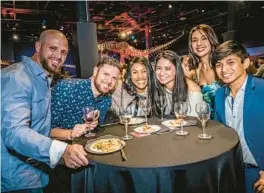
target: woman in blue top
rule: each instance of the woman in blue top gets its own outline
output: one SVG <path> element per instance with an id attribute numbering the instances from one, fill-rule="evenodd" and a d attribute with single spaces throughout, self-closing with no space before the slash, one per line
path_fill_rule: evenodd
<path id="1" fill-rule="evenodd" d="M 203 100 L 209 104 L 211 108 L 211 118 L 213 114 L 214 97 L 218 88 L 221 86 L 217 80 L 215 71 L 212 66 L 211 62 L 212 54 L 216 48 L 219 44 L 218 39 L 213 29 L 209 26 L 205 24 L 201 24 L 192 28 L 189 34 L 189 54 L 192 60 L 193 65 L 196 69 L 196 79 L 197 83 L 201 86 L 201 91 L 203 95 Z"/>

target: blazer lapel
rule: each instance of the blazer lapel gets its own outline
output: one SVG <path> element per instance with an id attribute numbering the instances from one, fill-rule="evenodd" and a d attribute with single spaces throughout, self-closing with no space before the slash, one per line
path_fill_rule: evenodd
<path id="1" fill-rule="evenodd" d="M 247 125 L 250 124 L 250 120 L 252 121 L 250 114 L 250 111 L 252 103 L 254 100 L 254 96 L 253 92 L 255 88 L 255 82 L 252 76 L 248 75 L 248 80 L 246 86 L 244 100 L 243 114 L 243 118 L 244 132 L 247 133 L 247 130 L 244 128 L 248 128 Z"/>

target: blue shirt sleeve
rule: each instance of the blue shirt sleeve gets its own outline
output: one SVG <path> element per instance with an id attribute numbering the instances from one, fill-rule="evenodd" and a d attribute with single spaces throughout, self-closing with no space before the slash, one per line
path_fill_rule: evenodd
<path id="1" fill-rule="evenodd" d="M 1 96 L 2 101 L 1 114 L 2 114 L 1 121 L 2 126 L 1 129 L 1 133 L 4 144 L 7 148 L 13 150 L 22 155 L 47 163 L 48 165 L 50 164 L 49 151 L 52 140 L 34 130 L 30 127 L 31 123 L 31 104 L 32 86 L 30 80 L 25 76 L 21 78 L 20 76 L 16 76 L 12 75 L 5 76 L 1 78 L 2 82 L 2 86 L 1 87 L 2 91 Z"/>

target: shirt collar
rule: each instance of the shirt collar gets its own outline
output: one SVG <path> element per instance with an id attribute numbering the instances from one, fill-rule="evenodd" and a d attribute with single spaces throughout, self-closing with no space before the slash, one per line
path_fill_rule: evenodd
<path id="1" fill-rule="evenodd" d="M 238 93 L 240 91 L 245 91 L 246 86 L 248 78 L 248 75 L 247 75 L 245 80 L 243 84 L 239 90 L 238 89 Z M 229 87 L 228 88 L 228 84 L 225 89 L 225 96 L 226 96 L 230 95 L 230 91 L 231 91 Z"/>
<path id="2" fill-rule="evenodd" d="M 39 64 L 38 64 L 29 57 L 25 56 L 22 56 L 22 59 L 23 63 L 27 65 L 27 67 L 28 67 L 32 70 L 35 75 L 43 77 L 45 79 L 47 75 L 46 74 L 46 73 L 43 68 L 41 68 Z"/>

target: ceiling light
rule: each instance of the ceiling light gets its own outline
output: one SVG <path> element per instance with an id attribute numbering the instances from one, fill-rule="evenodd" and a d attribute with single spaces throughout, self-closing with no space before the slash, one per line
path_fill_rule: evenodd
<path id="1" fill-rule="evenodd" d="M 16 34 L 13 34 L 12 36 L 13 40 L 18 40 L 19 38 L 20 37 Z"/>
<path id="2" fill-rule="evenodd" d="M 202 9 L 201 12 L 204 12 L 206 10 Z"/>
<path id="3" fill-rule="evenodd" d="M 167 6 L 170 8 L 172 8 L 172 5 L 170 4 Z"/>

